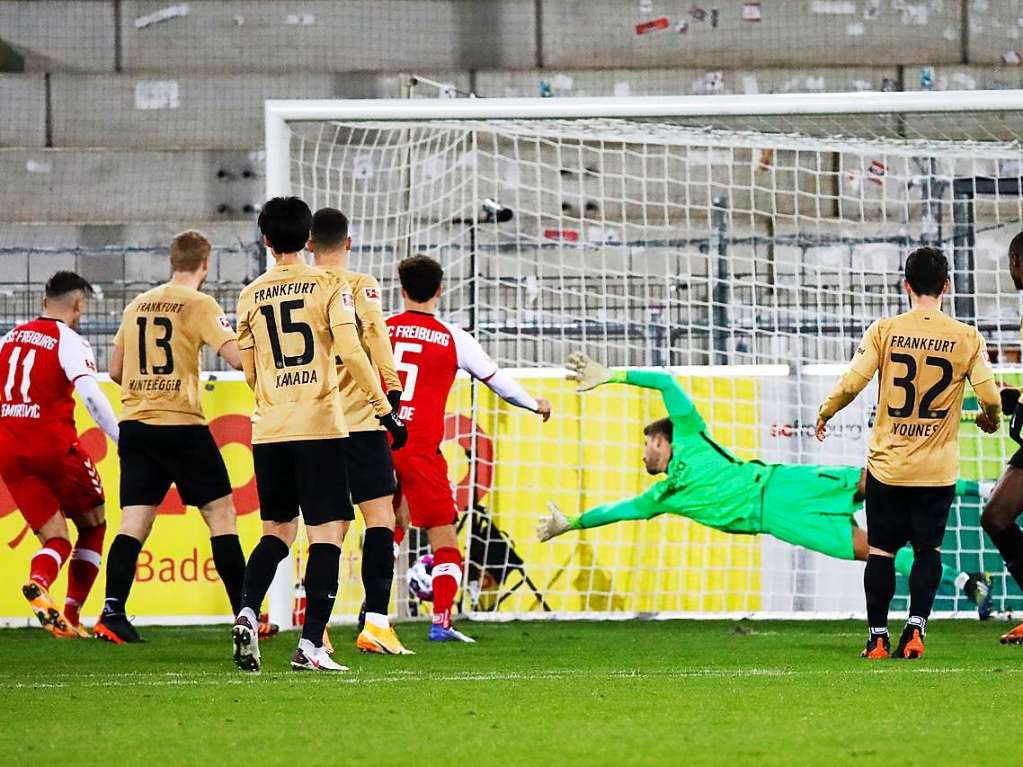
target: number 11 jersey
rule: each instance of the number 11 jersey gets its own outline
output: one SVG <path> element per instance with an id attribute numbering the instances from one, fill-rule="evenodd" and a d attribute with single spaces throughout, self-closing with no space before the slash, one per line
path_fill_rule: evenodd
<path id="1" fill-rule="evenodd" d="M 200 401 L 199 360 L 204 343 L 216 352 L 226 343 L 237 337 L 220 305 L 211 296 L 186 286 L 167 283 L 139 295 L 124 310 L 122 322 L 113 344 L 122 349 L 124 358 L 121 389 L 122 421 L 139 421 L 154 425 L 201 425 L 205 423 Z"/>
<path id="2" fill-rule="evenodd" d="M 254 350 L 255 376 L 254 392 L 256 405 L 253 417 L 252 444 L 343 438 L 348 435 L 333 348 L 334 328 L 356 323 L 353 296 L 346 283 L 322 270 L 301 264 L 278 264 L 248 285 L 240 295 L 237 309 L 239 346 L 243 350 Z"/>
<path id="3" fill-rule="evenodd" d="M 867 467 L 873 476 L 885 484 L 916 486 L 942 486 L 956 484 L 959 467 L 958 441 L 965 383 L 968 379 L 974 388 L 994 378 L 984 341 L 978 330 L 935 309 L 919 309 L 875 321 L 867 331 L 851 362 L 850 370 L 869 381 L 877 370 L 879 381 L 878 403 L 868 452 Z"/>

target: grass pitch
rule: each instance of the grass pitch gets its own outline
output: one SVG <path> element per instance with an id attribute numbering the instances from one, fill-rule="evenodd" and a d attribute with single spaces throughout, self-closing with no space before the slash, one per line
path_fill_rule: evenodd
<path id="1" fill-rule="evenodd" d="M 354 651 L 351 627 L 333 629 L 337 656 L 354 670 L 346 676 L 290 672 L 288 664 L 297 636 L 288 633 L 263 644 L 264 672 L 248 676 L 232 667 L 229 628 L 143 628 L 146 645 L 116 647 L 97 641 L 56 641 L 39 630 L 0 630 L 0 765 L 34 765 L 83 760 L 89 764 L 144 765 L 444 765 L 825 765 L 1004 765 L 1016 762 L 1012 744 L 1019 736 L 1023 648 L 1001 646 L 997 640 L 1006 623 L 934 622 L 923 660 L 868 662 L 856 657 L 865 639 L 863 625 L 852 622 L 671 622 L 465 624 L 478 641 L 475 645 L 429 645 L 423 624 L 404 625 L 399 632 L 417 657 L 361 656 Z"/>

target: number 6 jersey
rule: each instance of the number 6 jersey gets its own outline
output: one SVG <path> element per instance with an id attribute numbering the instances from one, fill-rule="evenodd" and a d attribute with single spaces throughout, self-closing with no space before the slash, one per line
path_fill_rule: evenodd
<path id="1" fill-rule="evenodd" d="M 206 422 L 201 408 L 199 369 L 200 356 L 204 343 L 216 352 L 226 343 L 237 337 L 219 304 L 211 296 L 186 286 L 167 283 L 139 295 L 124 310 L 121 324 L 113 343 L 124 352 L 121 392 L 122 410 L 120 417 L 122 421 L 134 420 L 154 425 L 201 425 Z"/>
<path id="2" fill-rule="evenodd" d="M 256 407 L 253 416 L 252 444 L 342 438 L 348 434 L 338 382 L 334 348 L 334 334 L 349 324 L 357 342 L 353 296 L 346 284 L 321 269 L 301 264 L 278 264 L 248 285 L 240 294 L 237 311 L 239 346 L 242 351 L 254 350 Z"/>
<path id="3" fill-rule="evenodd" d="M 965 384 L 968 379 L 983 404 L 999 401 L 984 341 L 978 330 L 935 309 L 918 309 L 889 318 L 878 319 L 869 327 L 841 381 L 820 407 L 820 416 L 828 418 L 851 401 L 878 372 L 879 386 L 877 410 L 868 451 L 867 467 L 875 478 L 889 485 L 940 486 L 956 484 L 959 466 L 958 440 Z"/>

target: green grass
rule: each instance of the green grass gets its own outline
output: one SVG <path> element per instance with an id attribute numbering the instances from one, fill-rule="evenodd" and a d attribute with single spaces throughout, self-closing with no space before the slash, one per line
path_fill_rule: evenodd
<path id="1" fill-rule="evenodd" d="M 856 657 L 864 638 L 861 624 L 850 622 L 747 622 L 659 622 L 470 624 L 465 627 L 479 639 L 477 645 L 428 645 L 423 624 L 403 626 L 402 637 L 420 654 L 406 658 L 357 656 L 348 627 L 333 630 L 338 656 L 354 669 L 349 675 L 301 674 L 287 670 L 296 637 L 289 634 L 263 644 L 264 672 L 247 676 L 231 666 L 228 628 L 145 628 L 146 645 L 115 647 L 96 641 L 55 641 L 36 629 L 0 631 L 0 764 L 51 764 L 68 760 L 94 765 L 275 765 L 545 765 L 591 764 L 868 765 L 1001 765 L 1013 763 L 1012 744 L 1017 739 L 1023 648 L 1003 647 L 996 641 L 1006 623 L 934 622 L 924 660 L 865 662 Z"/>

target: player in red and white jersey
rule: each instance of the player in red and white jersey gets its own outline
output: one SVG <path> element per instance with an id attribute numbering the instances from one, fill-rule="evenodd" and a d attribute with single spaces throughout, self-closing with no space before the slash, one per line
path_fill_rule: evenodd
<path id="1" fill-rule="evenodd" d="M 59 637 L 89 636 L 80 623 L 79 612 L 98 574 L 105 532 L 104 493 L 98 471 L 78 441 L 72 392 L 77 392 L 99 426 L 116 442 L 119 436 L 116 416 L 97 384 L 95 363 L 89 343 L 76 332 L 88 296 L 94 292 L 88 282 L 73 272 L 56 272 L 46 285 L 42 317 L 14 328 L 0 339 L 0 474 L 24 518 L 43 545 L 32 557 L 30 579 L 21 590 L 44 629 Z M 64 610 L 60 611 L 48 592 L 64 562 L 69 560 L 68 590 Z M 79 533 L 72 550 L 66 518 L 71 519 Z"/>
<path id="2" fill-rule="evenodd" d="M 433 578 L 434 613 L 429 635 L 430 641 L 474 641 L 451 627 L 451 610 L 462 575 L 462 558 L 454 525 L 458 513 L 440 445 L 443 439 L 446 401 L 458 370 L 465 370 L 511 404 L 538 413 L 545 422 L 552 415 L 549 401 L 531 397 L 522 386 L 498 367 L 469 333 L 434 316 L 441 293 L 443 271 L 439 263 L 425 256 L 413 256 L 402 261 L 398 268 L 405 311 L 387 320 L 397 370 L 402 379 L 399 416 L 408 427 L 408 441 L 402 450 L 392 453 L 400 491 L 395 498 L 407 506 L 412 524 L 426 529 L 434 557 Z"/>

